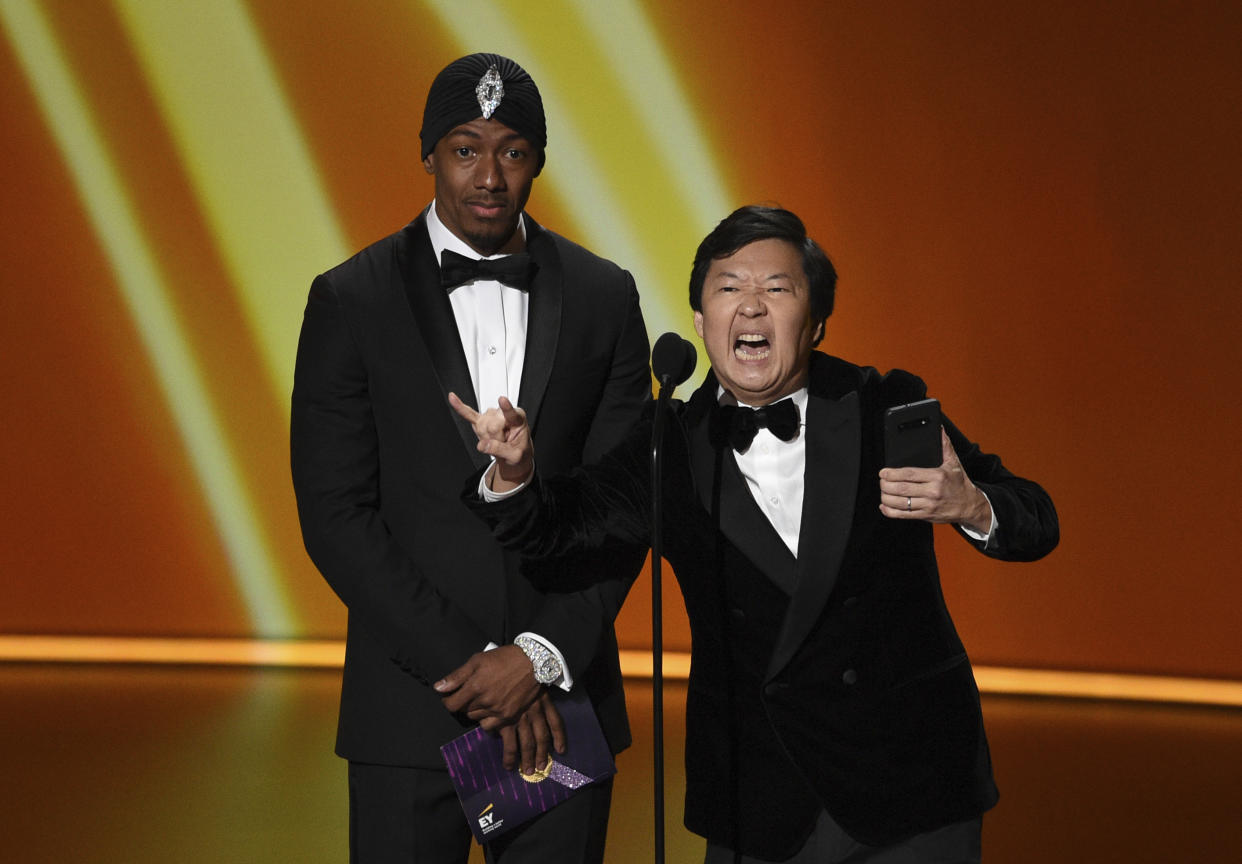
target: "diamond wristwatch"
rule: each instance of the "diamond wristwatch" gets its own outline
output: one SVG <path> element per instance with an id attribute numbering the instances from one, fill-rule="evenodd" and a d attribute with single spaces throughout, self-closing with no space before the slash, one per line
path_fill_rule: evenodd
<path id="1" fill-rule="evenodd" d="M 514 640 L 513 644 L 520 648 L 527 656 L 531 662 L 535 679 L 539 683 L 543 685 L 550 685 L 556 682 L 562 675 L 563 671 L 561 662 L 557 658 L 543 643 L 527 635 L 519 635 Z"/>

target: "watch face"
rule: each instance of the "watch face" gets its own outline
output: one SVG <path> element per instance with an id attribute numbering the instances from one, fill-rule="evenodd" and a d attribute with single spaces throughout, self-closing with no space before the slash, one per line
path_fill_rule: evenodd
<path id="1" fill-rule="evenodd" d="M 550 684 L 556 681 L 562 674 L 561 662 L 546 647 L 532 639 L 520 635 L 514 643 L 526 653 L 531 662 L 534 676 L 537 682 L 541 684 Z"/>
<path id="2" fill-rule="evenodd" d="M 553 682 L 560 674 L 559 664 L 554 657 L 548 657 L 543 660 L 536 671 L 536 678 L 540 683 L 547 684 Z"/>

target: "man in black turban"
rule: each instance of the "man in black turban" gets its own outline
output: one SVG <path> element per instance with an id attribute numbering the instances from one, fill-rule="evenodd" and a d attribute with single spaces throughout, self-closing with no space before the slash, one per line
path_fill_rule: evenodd
<path id="1" fill-rule="evenodd" d="M 554 472 L 596 459 L 621 440 L 650 397 L 648 343 L 633 281 L 628 272 L 535 223 L 524 211 L 534 178 L 543 170 L 547 132 L 539 90 L 521 66 L 496 54 L 473 54 L 450 63 L 432 82 L 423 116 L 421 157 L 436 186 L 434 201 L 408 225 L 313 280 L 299 342 L 292 406 L 291 450 L 293 478 L 305 544 L 314 563 L 350 611 L 336 752 L 349 761 L 351 861 L 466 862 L 471 834 L 438 748 L 478 722 L 502 735 L 509 760 L 528 771 L 545 764 L 559 721 L 548 695 L 555 690 L 589 697 L 614 754 L 630 743 L 612 622 L 642 562 L 642 552 L 530 562 L 505 552 L 460 503 L 461 477 L 487 460 L 476 451 L 474 433 L 448 409 L 448 392 L 474 407 L 495 405 L 501 395 L 524 406 L 540 437 L 539 460 Z M 602 861 L 612 785 L 607 782 L 581 792 L 534 820 L 485 844 L 488 861 Z"/>

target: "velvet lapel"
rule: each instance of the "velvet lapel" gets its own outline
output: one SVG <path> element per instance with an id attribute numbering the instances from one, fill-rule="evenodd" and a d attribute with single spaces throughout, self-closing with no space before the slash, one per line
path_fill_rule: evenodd
<path id="1" fill-rule="evenodd" d="M 722 493 L 719 525 L 726 538 L 743 554 L 771 581 L 787 595 L 794 596 L 798 577 L 797 561 L 754 498 L 730 450 L 725 449 L 722 460 Z"/>
<path id="2" fill-rule="evenodd" d="M 721 453 L 711 446 L 708 433 L 710 416 L 718 385 L 710 370 L 703 383 L 692 395 L 686 406 L 685 423 L 689 443 L 692 474 L 702 506 L 712 515 L 712 524 L 719 525 L 721 465 Z"/>
<path id="3" fill-rule="evenodd" d="M 562 269 L 559 255 L 552 237 L 532 219 L 526 216 L 527 248 L 536 268 L 530 289 L 525 356 L 518 403 L 526 412 L 528 425 L 537 435 L 539 413 L 556 355 L 562 315 Z"/>
<path id="4" fill-rule="evenodd" d="M 466 403 L 477 408 L 477 401 L 448 294 L 440 286 L 439 269 L 426 227 L 425 212 L 403 229 L 403 242 L 398 244 L 396 253 L 407 299 L 417 326 L 429 353 L 433 368 L 446 400 L 449 392 L 454 392 Z M 454 421 L 463 444 L 476 468 L 487 464 L 488 459 L 476 450 L 477 438 L 469 424 L 448 407 L 447 400 L 442 404 Z"/>
<path id="5" fill-rule="evenodd" d="M 712 517 L 712 521 L 734 547 L 751 561 L 756 568 L 787 594 L 793 594 L 797 577 L 796 560 L 753 498 L 731 452 L 726 448 L 718 451 L 711 444 L 708 432 L 718 386 L 714 376 L 709 374 L 703 385 L 693 396 L 686 413 L 690 436 L 692 469 L 701 501 Z"/>
<path id="6" fill-rule="evenodd" d="M 797 587 L 767 671 L 769 680 L 788 663 L 819 617 L 835 584 L 852 526 L 857 491 L 861 438 L 861 420 L 858 393 L 851 390 L 836 400 L 816 393 L 812 385 L 808 406 L 804 500 L 800 532 Z"/>

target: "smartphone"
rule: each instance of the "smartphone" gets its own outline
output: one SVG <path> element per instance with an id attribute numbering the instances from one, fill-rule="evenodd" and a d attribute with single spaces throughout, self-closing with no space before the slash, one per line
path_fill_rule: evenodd
<path id="1" fill-rule="evenodd" d="M 942 462 L 942 450 L 940 434 L 941 423 L 940 404 L 937 399 L 930 398 L 889 408 L 885 414 L 885 466 L 890 467 L 938 467 Z"/>

